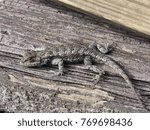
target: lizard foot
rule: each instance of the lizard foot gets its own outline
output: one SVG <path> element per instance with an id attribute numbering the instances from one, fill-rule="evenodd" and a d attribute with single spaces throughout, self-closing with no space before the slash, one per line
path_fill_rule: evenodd
<path id="1" fill-rule="evenodd" d="M 98 44 L 97 47 L 97 48 L 101 53 L 106 54 L 112 51 L 116 46 L 116 44 L 113 44 L 107 43 L 103 46 Z"/>
<path id="2" fill-rule="evenodd" d="M 100 75 L 96 75 L 94 79 L 93 77 L 94 86 L 95 85 L 99 82 L 101 76 Z"/>
<path id="3" fill-rule="evenodd" d="M 93 71 L 97 73 L 98 73 L 98 76 L 97 74 L 93 80 L 94 84 L 97 84 L 101 77 L 101 76 L 105 74 L 105 71 L 102 69 L 96 66 L 92 65 L 86 65 L 85 68 Z"/>
<path id="4" fill-rule="evenodd" d="M 96 77 L 94 78 L 93 79 L 94 84 L 97 84 L 102 76 L 103 75 L 105 74 L 105 71 L 101 70 L 98 75 L 94 76 Z"/>
<path id="5" fill-rule="evenodd" d="M 53 76 L 62 76 L 63 74 L 63 72 L 59 71 L 60 72 L 55 72 Z"/>

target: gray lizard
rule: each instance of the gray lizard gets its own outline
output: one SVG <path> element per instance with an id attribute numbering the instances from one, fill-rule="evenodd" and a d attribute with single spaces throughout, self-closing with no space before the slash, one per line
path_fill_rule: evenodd
<path id="1" fill-rule="evenodd" d="M 113 61 L 110 57 L 106 56 L 106 52 L 107 53 L 111 51 L 113 47 L 107 43 L 106 46 L 95 45 L 93 44 L 88 47 L 87 47 L 80 45 L 62 45 L 49 48 L 39 51 L 30 50 L 26 50 L 25 54 L 24 54 L 20 64 L 27 67 L 35 67 L 42 66 L 46 64 L 51 65 L 58 65 L 58 67 L 59 71 L 54 74 L 57 75 L 63 75 L 63 70 L 65 62 L 66 63 L 71 63 L 84 62 L 85 68 L 85 69 L 89 69 L 93 71 L 98 73 L 94 79 L 94 82 L 97 83 L 102 75 L 105 73 L 103 70 L 92 64 L 95 62 L 98 63 L 102 63 L 114 69 L 128 84 L 135 93 L 135 90 L 128 76 L 127 75 L 119 65 Z M 137 96 L 141 104 L 142 104 L 139 98 L 139 96 Z"/>
<path id="2" fill-rule="evenodd" d="M 89 69 L 99 73 L 94 79 L 96 80 L 93 82 L 97 83 L 102 75 L 102 74 L 106 73 L 103 70 L 92 64 L 95 62 L 98 63 L 102 63 L 112 68 L 121 75 L 124 79 L 129 85 L 130 86 L 132 86 L 132 84 L 125 72 L 121 69 L 121 67 L 116 64 L 112 59 L 105 55 L 107 53 L 111 51 L 112 49 L 112 47 L 106 44 L 106 46 L 102 46 L 93 44 L 88 47 L 87 47 L 80 45 L 66 45 L 56 46 L 39 51 L 30 50 L 26 50 L 20 63 L 22 65 L 28 67 L 37 67 L 42 66 L 46 64 L 53 65 L 58 65 L 58 67 L 59 71 L 54 74 L 57 75 L 63 75 L 63 70 L 65 62 L 66 63 L 73 63 L 84 62 L 85 66 L 85 69 Z"/>

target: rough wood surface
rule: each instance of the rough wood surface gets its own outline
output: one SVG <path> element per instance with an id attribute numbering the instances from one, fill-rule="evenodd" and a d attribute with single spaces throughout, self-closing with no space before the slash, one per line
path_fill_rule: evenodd
<path id="1" fill-rule="evenodd" d="M 55 0 L 62 3 L 63 3 L 69 7 L 71 7 L 79 11 L 79 10 L 83 12 L 98 16 L 102 17 L 113 22 L 124 26 L 136 31 L 143 33 L 147 35 L 150 35 L 150 21 L 149 23 L 150 17 L 150 1 L 148 0 Z"/>
<path id="2" fill-rule="evenodd" d="M 149 40 L 145 38 L 139 37 L 132 33 L 122 29 L 113 27 L 110 25 L 99 19 L 90 17 L 73 11 L 55 3 L 49 0 L 4 0 L 0 4 L 0 106 L 7 111 L 14 112 L 145 112 L 146 110 L 150 111 L 150 47 Z M 51 77 L 57 69 L 56 67 L 49 68 L 45 67 L 39 68 L 25 68 L 19 65 L 19 62 L 24 49 L 39 49 L 60 44 L 80 44 L 87 45 L 95 42 L 99 44 L 112 43 L 117 43 L 116 49 L 109 55 L 122 66 L 131 78 L 137 92 L 140 93 L 145 109 L 142 108 L 137 101 L 135 94 L 120 76 L 119 76 L 112 70 L 105 66 L 101 66 L 106 70 L 106 74 L 96 86 L 92 85 L 92 79 L 95 75 L 95 73 L 83 69 L 83 65 L 68 65 L 64 68 L 66 72 L 65 76 L 59 77 Z"/>

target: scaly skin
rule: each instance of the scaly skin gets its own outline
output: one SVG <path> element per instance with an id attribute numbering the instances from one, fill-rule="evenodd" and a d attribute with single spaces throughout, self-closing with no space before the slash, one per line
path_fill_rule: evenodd
<path id="1" fill-rule="evenodd" d="M 58 75 L 62 75 L 63 73 L 64 64 L 67 63 L 71 63 L 84 62 L 86 70 L 87 69 L 89 69 L 99 73 L 95 78 L 94 81 L 96 83 L 98 82 L 102 74 L 105 72 L 96 66 L 92 65 L 93 62 L 99 63 L 103 63 L 108 66 L 114 69 L 120 76 L 124 78 L 124 79 L 135 93 L 136 93 L 134 88 L 129 78 L 126 73 L 122 70 L 120 66 L 115 63 L 112 59 L 105 55 L 107 53 L 112 50 L 111 49 L 107 43 L 107 46 L 102 47 L 100 46 L 91 45 L 88 47 L 77 45 L 63 45 L 50 48 L 40 51 L 27 50 L 24 55 L 20 63 L 22 65 L 28 67 L 34 67 L 41 66 L 47 64 L 54 65 L 58 65 L 59 71 L 56 73 L 54 74 Z M 136 97 L 138 98 L 140 103 L 142 104 L 141 99 L 140 101 L 139 96 Z"/>

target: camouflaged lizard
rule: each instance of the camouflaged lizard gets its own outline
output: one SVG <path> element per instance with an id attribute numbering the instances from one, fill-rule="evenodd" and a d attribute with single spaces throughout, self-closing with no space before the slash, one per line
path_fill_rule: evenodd
<path id="1" fill-rule="evenodd" d="M 84 62 L 85 68 L 85 69 L 89 69 L 95 72 L 96 72 L 100 73 L 94 78 L 95 81 L 93 82 L 97 83 L 99 80 L 102 74 L 106 73 L 101 69 L 94 65 L 92 64 L 95 63 L 102 63 L 112 68 L 123 77 L 125 81 L 130 85 L 128 86 L 132 86 L 132 84 L 125 72 L 121 69 L 121 67 L 116 64 L 113 60 L 105 55 L 107 53 L 111 51 L 112 50 L 112 46 L 106 44 L 106 46 L 95 45 L 93 44 L 88 47 L 87 47 L 80 45 L 65 45 L 55 46 L 44 50 L 38 51 L 30 50 L 26 50 L 20 63 L 22 65 L 28 67 L 39 67 L 45 65 L 45 64 L 50 65 L 58 65 L 58 67 L 59 71 L 54 74 L 57 75 L 63 75 L 63 70 L 65 62 L 66 63 L 73 63 Z"/>
<path id="2" fill-rule="evenodd" d="M 105 46 L 97 45 L 96 45 L 93 44 L 88 47 L 80 45 L 62 45 L 49 48 L 44 50 L 38 51 L 30 50 L 26 50 L 25 54 L 24 54 L 20 64 L 27 67 L 36 67 L 46 65 L 44 64 L 51 65 L 57 65 L 59 71 L 54 74 L 57 75 L 63 75 L 63 70 L 65 62 L 66 63 L 74 63 L 83 62 L 85 66 L 85 69 L 88 69 L 98 73 L 94 79 L 94 83 L 97 83 L 100 79 L 100 78 L 105 72 L 101 69 L 94 65 L 92 64 L 95 63 L 102 63 L 110 67 L 118 73 L 128 84 L 134 92 L 135 92 L 134 88 L 129 78 L 126 73 L 122 70 L 120 66 L 113 61 L 110 57 L 106 56 L 106 52 L 107 53 L 111 51 L 113 47 L 111 45 L 107 44 Z M 139 97 L 137 95 L 137 97 L 139 100 L 140 101 Z"/>

